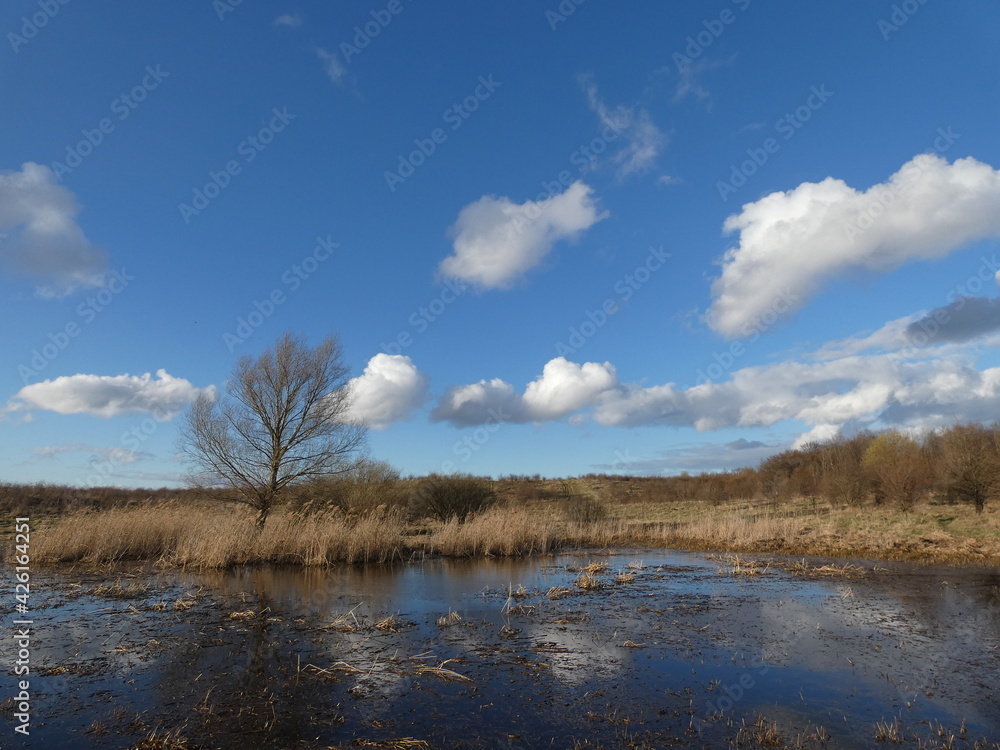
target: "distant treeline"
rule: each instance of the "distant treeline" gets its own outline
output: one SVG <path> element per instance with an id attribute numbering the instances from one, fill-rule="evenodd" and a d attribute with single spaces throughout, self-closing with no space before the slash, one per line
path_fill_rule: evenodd
<path id="1" fill-rule="evenodd" d="M 596 474 L 570 479 L 545 479 L 539 476 L 511 475 L 496 480 L 468 475 L 404 478 L 386 462 L 365 460 L 343 475 L 286 489 L 282 504 L 297 512 L 338 510 L 347 513 L 361 513 L 381 507 L 404 509 L 411 518 L 464 516 L 499 502 L 534 505 L 563 504 L 586 520 L 607 504 L 694 501 L 716 504 L 733 499 L 779 503 L 805 498 L 823 499 L 835 506 L 885 505 L 907 510 L 920 500 L 971 504 L 979 511 L 1000 492 L 1000 427 L 963 424 L 915 438 L 896 431 L 878 433 L 866 432 L 776 454 L 756 467 L 716 473 L 662 477 Z M 112 487 L 79 488 L 44 483 L 28 484 L 0 483 L 0 512 L 10 515 L 66 512 L 88 508 L 97 510 L 141 504 L 235 499 L 231 490 L 196 488 L 131 489 Z"/>

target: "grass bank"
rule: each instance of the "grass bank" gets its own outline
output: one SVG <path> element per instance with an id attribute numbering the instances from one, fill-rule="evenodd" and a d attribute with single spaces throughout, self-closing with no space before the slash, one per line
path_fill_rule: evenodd
<path id="1" fill-rule="evenodd" d="M 262 531 L 254 529 L 253 514 L 237 506 L 195 501 L 173 501 L 97 510 L 80 510 L 32 518 L 31 560 L 48 563 L 106 563 L 143 560 L 170 566 L 224 568 L 239 565 L 287 564 L 319 567 L 347 563 L 404 561 L 429 555 L 467 557 L 539 554 L 567 548 L 647 546 L 699 550 L 796 554 L 977 565 L 1000 565 L 1000 512 L 995 506 L 978 515 L 971 506 L 918 504 L 908 512 L 881 506 L 837 507 L 813 500 L 770 505 L 732 501 L 710 505 L 700 501 L 606 503 L 598 519 L 581 521 L 564 503 L 541 502 L 505 503 L 471 516 L 464 522 L 409 521 L 402 511 L 382 508 L 356 515 L 334 512 L 311 514 L 276 512 Z"/>

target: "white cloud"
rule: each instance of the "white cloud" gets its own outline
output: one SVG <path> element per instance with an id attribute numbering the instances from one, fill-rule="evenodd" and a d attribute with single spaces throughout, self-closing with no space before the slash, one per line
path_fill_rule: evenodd
<path id="1" fill-rule="evenodd" d="M 918 430 L 967 421 L 986 422 L 1000 419 L 1000 368 L 977 370 L 970 353 L 948 342 L 938 346 L 829 358 L 806 355 L 808 361 L 790 360 L 766 366 L 748 367 L 732 372 L 729 381 L 679 388 L 673 383 L 643 386 L 619 382 L 615 369 L 609 362 L 576 364 L 560 358 L 549 361 L 541 375 L 519 394 L 511 384 L 497 378 L 448 389 L 432 412 L 431 419 L 465 427 L 498 422 L 524 423 L 562 420 L 579 425 L 590 419 L 605 427 L 676 426 L 708 431 L 729 428 L 767 428 L 782 422 L 796 422 L 805 427 L 797 444 L 867 427 Z"/>
<path id="2" fill-rule="evenodd" d="M 429 380 L 427 375 L 420 372 L 408 356 L 379 353 L 370 359 L 362 375 L 350 381 L 352 399 L 349 416 L 352 420 L 364 422 L 376 429 L 381 429 L 394 422 L 407 419 L 427 400 Z"/>
<path id="3" fill-rule="evenodd" d="M 730 381 L 678 390 L 670 384 L 645 388 L 626 386 L 600 394 L 594 406 L 594 419 L 604 426 L 679 425 L 711 430 L 727 427 L 767 427 L 787 419 L 806 423 L 814 433 L 831 434 L 846 425 L 866 424 L 912 428 L 935 427 L 961 421 L 988 421 L 1000 418 L 1000 367 L 981 371 L 954 359 L 907 360 L 893 353 L 812 363 L 788 362 L 761 367 L 747 368 L 734 372 Z"/>
<path id="4" fill-rule="evenodd" d="M 20 171 L 0 172 L 0 232 L 4 236 L 0 245 L 0 258 L 11 273 L 36 280 L 39 297 L 62 297 L 81 287 L 99 287 L 104 285 L 107 268 L 106 251 L 91 244 L 75 220 L 81 208 L 72 193 L 58 183 L 56 175 L 47 167 L 27 161 Z"/>
<path id="5" fill-rule="evenodd" d="M 458 427 L 471 426 L 489 423 L 523 421 L 515 418 L 523 409 L 521 398 L 511 385 L 500 379 L 493 379 L 489 381 L 482 380 L 475 384 L 449 388 L 432 411 L 431 418 L 434 422 L 447 421 Z"/>
<path id="6" fill-rule="evenodd" d="M 173 377 L 161 368 L 154 379 L 149 373 L 139 376 L 128 375 L 110 376 L 83 374 L 64 376 L 23 387 L 8 403 L 5 409 L 6 413 L 30 413 L 37 410 L 52 411 L 61 414 L 85 414 L 104 418 L 141 413 L 150 413 L 157 422 L 170 421 L 202 394 L 215 397 L 216 387 L 197 388 L 185 379 Z"/>
<path id="7" fill-rule="evenodd" d="M 568 187 L 565 192 L 540 201 L 516 204 L 505 197 L 485 196 L 463 208 L 450 232 L 454 239 L 454 253 L 443 260 L 439 269 L 442 275 L 476 284 L 485 288 L 507 288 L 542 261 L 558 240 L 573 239 L 609 214 L 598 210 L 591 188 L 578 180 Z"/>
<path id="8" fill-rule="evenodd" d="M 602 364 L 590 362 L 579 365 L 558 357 L 548 362 L 539 377 L 527 385 L 524 394 L 518 394 L 511 385 L 499 379 L 450 388 L 432 412 L 433 421 L 447 421 L 457 426 L 469 426 L 493 422 L 508 422 L 519 423 L 557 420 L 591 404 L 599 394 L 618 385 L 614 366 L 606 362 Z"/>
<path id="9" fill-rule="evenodd" d="M 302 23 L 302 18 L 297 14 L 292 13 L 280 15 L 276 18 L 273 23 L 276 26 L 285 26 L 291 28 L 298 28 Z"/>
<path id="10" fill-rule="evenodd" d="M 317 54 L 324 64 L 324 70 L 327 75 L 334 83 L 339 85 L 343 80 L 347 73 L 347 69 L 340 61 L 336 54 L 328 51 L 322 48 L 317 48 Z"/>
<path id="11" fill-rule="evenodd" d="M 617 385 L 617 375 L 614 367 L 608 362 L 602 364 L 590 362 L 579 365 L 558 356 L 546 364 L 540 377 L 528 385 L 523 396 L 524 414 L 532 421 L 542 421 L 560 418 L 590 404 L 598 394 Z"/>
<path id="12" fill-rule="evenodd" d="M 618 106 L 610 110 L 600 97 L 596 86 L 584 77 L 583 82 L 589 106 L 598 116 L 604 129 L 609 129 L 614 140 L 623 139 L 624 147 L 612 156 L 612 160 L 618 167 L 617 176 L 621 180 L 631 174 L 643 172 L 651 168 L 667 143 L 667 137 L 654 123 L 649 112 L 645 108 Z"/>
<path id="13" fill-rule="evenodd" d="M 729 338 L 747 334 L 765 316 L 797 309 L 832 277 L 850 271 L 877 273 L 892 270 L 910 261 L 942 257 L 977 240 L 1000 236 L 1000 171 L 969 157 L 951 163 L 939 156 L 926 154 L 915 157 L 884 183 L 860 192 L 840 180 L 830 177 L 818 183 L 804 183 L 789 192 L 775 192 L 743 207 L 742 212 L 725 220 L 725 232 L 739 231 L 739 245 L 724 254 L 722 275 L 712 285 L 713 302 L 705 317 L 711 327 Z M 775 304 L 783 293 L 787 301 Z"/>

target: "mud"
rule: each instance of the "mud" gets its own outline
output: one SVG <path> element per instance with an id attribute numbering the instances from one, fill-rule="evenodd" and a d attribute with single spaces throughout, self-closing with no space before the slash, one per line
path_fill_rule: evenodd
<path id="1" fill-rule="evenodd" d="M 31 733 L 27 740 L 16 734 L 10 702 L 0 706 L 0 748 L 227 748 L 426 747 L 432 748 L 639 747 L 948 747 L 1000 742 L 1000 570 L 855 562 L 856 569 L 815 574 L 791 569 L 795 560 L 754 556 L 757 566 L 734 565 L 732 559 L 658 551 L 602 552 L 517 560 L 433 561 L 398 567 L 345 567 L 332 570 L 262 569 L 207 573 L 115 570 L 34 573 L 32 592 Z M 5 696 L 12 694 L 13 628 L 4 631 Z M 9 606 L 0 610 L 7 623 L 15 616 Z"/>

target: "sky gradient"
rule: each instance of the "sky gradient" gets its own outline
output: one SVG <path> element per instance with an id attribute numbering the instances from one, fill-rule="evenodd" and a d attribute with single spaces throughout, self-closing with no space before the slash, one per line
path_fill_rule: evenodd
<path id="1" fill-rule="evenodd" d="M 487 475 L 700 472 L 751 466 L 781 450 L 865 428 L 920 431 L 964 421 L 1000 419 L 1000 138 L 1000 51 L 995 44 L 1000 8 L 989 0 L 811 3 L 723 0 L 713 3 L 554 2 L 436 6 L 405 0 L 369 3 L 108 2 L 99 8 L 69 0 L 11 1 L 0 12 L 0 301 L 5 322 L 0 332 L 0 481 L 137 486 L 179 486 L 185 474 L 176 445 L 178 419 L 198 393 L 221 393 L 237 356 L 257 354 L 288 329 L 315 342 L 337 333 L 354 378 L 353 416 L 371 424 L 370 452 L 408 474 L 461 471 Z"/>

